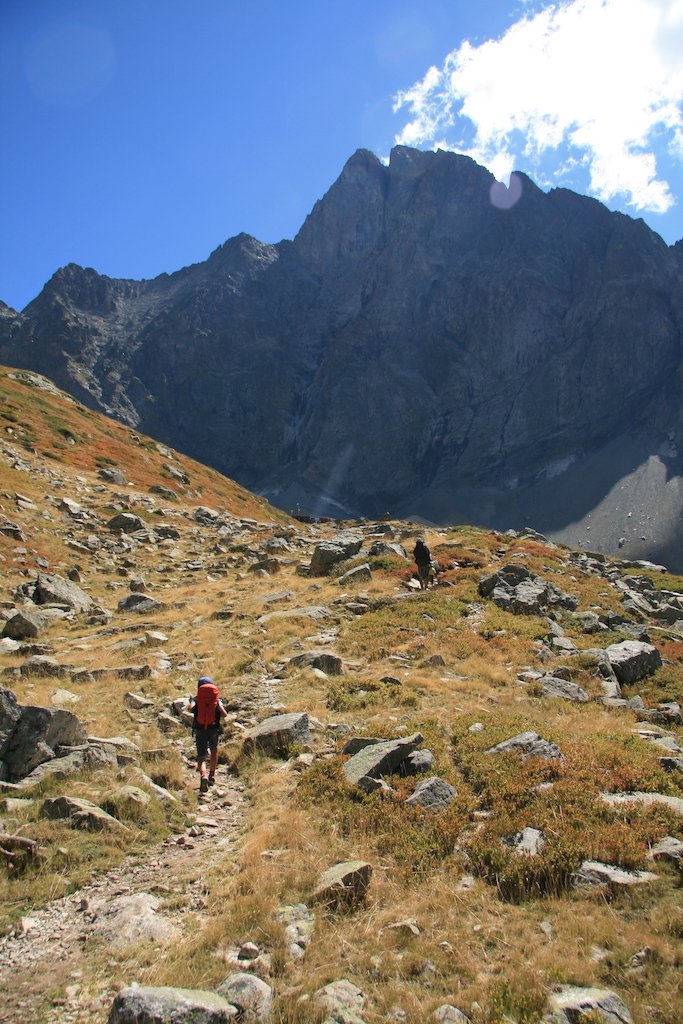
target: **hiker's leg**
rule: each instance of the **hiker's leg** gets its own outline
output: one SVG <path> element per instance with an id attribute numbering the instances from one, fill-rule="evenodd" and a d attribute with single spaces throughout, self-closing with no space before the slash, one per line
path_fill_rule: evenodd
<path id="1" fill-rule="evenodd" d="M 208 749 L 208 738 L 207 731 L 200 726 L 197 726 L 196 731 L 197 763 L 197 769 L 200 775 L 201 781 L 207 776 L 206 761 Z"/>

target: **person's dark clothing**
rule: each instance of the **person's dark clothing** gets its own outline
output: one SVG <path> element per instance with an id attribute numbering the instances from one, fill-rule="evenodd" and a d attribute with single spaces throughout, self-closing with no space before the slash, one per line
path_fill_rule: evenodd
<path id="1" fill-rule="evenodd" d="M 413 557 L 419 568 L 422 565 L 428 565 L 431 561 L 431 555 L 429 549 L 423 541 L 418 540 L 415 545 L 413 552 Z"/>
<path id="2" fill-rule="evenodd" d="M 206 728 L 198 725 L 195 728 L 195 738 L 198 763 L 203 762 L 206 758 L 209 751 L 214 752 L 218 746 L 220 730 L 219 725 L 215 724 Z"/>
<path id="3" fill-rule="evenodd" d="M 431 566 L 431 555 L 429 549 L 421 539 L 418 539 L 413 550 L 413 556 L 417 565 L 418 573 L 418 579 L 420 583 L 421 589 L 426 589 L 429 583 L 430 570 Z"/>

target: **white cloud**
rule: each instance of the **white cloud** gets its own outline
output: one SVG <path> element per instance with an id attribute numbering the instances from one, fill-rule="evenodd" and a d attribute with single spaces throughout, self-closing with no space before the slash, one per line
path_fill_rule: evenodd
<path id="1" fill-rule="evenodd" d="M 431 67 L 421 80 L 395 98 L 394 111 L 408 110 L 409 119 L 395 140 L 398 144 L 458 149 L 488 167 L 497 178 L 507 177 L 514 167 L 547 175 L 547 156 L 557 159 L 553 178 L 582 163 L 590 174 L 589 190 L 604 202 L 619 196 L 636 209 L 663 213 L 675 203 L 668 183 L 657 173 L 656 152 L 683 159 L 683 0 L 565 0 L 515 22 L 501 38 L 474 45 L 467 40 L 449 54 L 441 68 Z"/>

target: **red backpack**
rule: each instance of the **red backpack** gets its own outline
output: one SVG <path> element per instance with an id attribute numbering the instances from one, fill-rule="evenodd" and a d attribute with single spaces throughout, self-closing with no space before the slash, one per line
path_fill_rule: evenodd
<path id="1" fill-rule="evenodd" d="M 195 724 L 203 728 L 219 724 L 220 720 L 220 714 L 218 705 L 219 699 L 219 691 L 211 678 L 203 677 L 199 680 L 194 709 L 194 716 Z"/>

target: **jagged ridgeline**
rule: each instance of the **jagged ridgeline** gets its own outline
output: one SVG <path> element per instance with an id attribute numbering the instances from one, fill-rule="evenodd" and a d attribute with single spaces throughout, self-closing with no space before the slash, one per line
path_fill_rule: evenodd
<path id="1" fill-rule="evenodd" d="M 486 170 L 462 155 L 397 147 L 387 167 L 366 151 L 357 151 L 293 240 L 269 246 L 242 234 L 217 249 L 207 261 L 149 281 L 114 280 L 71 264 L 60 270 L 20 315 L 4 307 L 0 322 L 0 359 L 43 372 L 80 399 L 224 472 L 283 507 L 338 514 L 419 514 L 434 522 L 467 521 L 502 528 L 529 525 L 564 541 L 683 568 L 681 461 L 681 333 L 683 326 L 683 249 L 669 247 L 641 221 L 610 212 L 598 202 L 559 188 L 544 194 L 526 175 L 517 175 L 514 205 Z"/>
<path id="2" fill-rule="evenodd" d="M 421 528 L 402 520 L 300 523 L 171 448 L 81 405 L 31 370 L 0 371 L 0 1024 L 102 1024 L 253 1021 L 295 1024 L 373 1024 L 385 1020 L 466 1024 L 667 1024 L 681 1019 L 683 811 L 683 579 L 650 562 L 615 559 L 554 544 L 532 530 L 500 532 L 465 526 L 429 528 L 424 537 L 433 559 L 430 589 L 421 590 L 411 555 Z M 214 786 L 200 792 L 188 697 L 205 674 L 216 680 L 227 714 Z"/>

